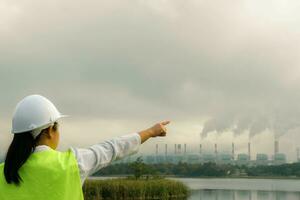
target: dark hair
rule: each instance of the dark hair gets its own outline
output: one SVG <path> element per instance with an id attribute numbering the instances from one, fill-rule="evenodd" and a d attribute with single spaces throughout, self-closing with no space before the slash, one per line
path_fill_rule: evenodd
<path id="1" fill-rule="evenodd" d="M 4 165 L 4 173 L 6 181 L 9 184 L 14 183 L 19 186 L 21 180 L 22 181 L 23 181 L 18 172 L 20 168 L 26 161 L 29 157 L 32 152 L 34 152 L 36 145 L 39 140 L 41 136 L 46 130 L 47 133 L 50 127 L 43 129 L 39 135 L 34 139 L 34 138 L 31 131 L 15 134 L 7 152 Z M 57 122 L 55 122 L 53 127 L 55 131 L 57 128 Z"/>

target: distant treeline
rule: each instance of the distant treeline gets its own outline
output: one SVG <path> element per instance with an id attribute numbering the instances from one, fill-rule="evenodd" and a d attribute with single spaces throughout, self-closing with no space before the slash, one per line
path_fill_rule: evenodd
<path id="1" fill-rule="evenodd" d="M 300 163 L 266 166 L 242 166 L 227 164 L 220 165 L 212 162 L 200 164 L 195 164 L 181 163 L 176 164 L 169 163 L 153 164 L 143 164 L 143 174 L 157 175 L 162 176 L 166 175 L 175 176 L 198 177 L 224 177 L 228 176 L 232 177 L 237 176 L 274 176 L 278 177 L 282 176 L 287 176 L 300 177 Z M 121 164 L 114 164 L 102 169 L 93 175 L 95 176 L 125 175 L 130 175 L 135 174 L 131 163 L 123 163 Z"/>

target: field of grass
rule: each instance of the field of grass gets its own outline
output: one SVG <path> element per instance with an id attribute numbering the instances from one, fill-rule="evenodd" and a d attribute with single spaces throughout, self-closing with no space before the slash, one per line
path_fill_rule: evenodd
<path id="1" fill-rule="evenodd" d="M 94 180 L 88 180 L 84 183 L 83 188 L 84 196 L 85 200 L 91 200 L 114 199 L 158 199 L 178 199 L 182 200 L 187 199 L 189 194 L 189 190 L 187 186 L 180 182 L 172 180 L 164 179 L 148 179 L 150 180 L 142 179 L 137 180 L 133 179 L 120 179 Z"/>

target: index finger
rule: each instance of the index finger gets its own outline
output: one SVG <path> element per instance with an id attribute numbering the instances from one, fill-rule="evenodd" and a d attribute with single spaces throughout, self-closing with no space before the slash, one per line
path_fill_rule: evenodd
<path id="1" fill-rule="evenodd" d="M 162 125 L 166 125 L 170 123 L 170 121 L 169 120 L 161 122 Z"/>

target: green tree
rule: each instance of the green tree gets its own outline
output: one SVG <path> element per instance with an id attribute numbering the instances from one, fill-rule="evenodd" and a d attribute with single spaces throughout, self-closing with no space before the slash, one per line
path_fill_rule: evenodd
<path id="1" fill-rule="evenodd" d="M 130 164 L 130 168 L 134 171 L 133 172 L 135 179 L 139 179 L 144 175 L 148 173 L 147 167 L 145 163 L 144 164 L 143 160 L 141 156 L 137 158 L 136 161 Z"/>

